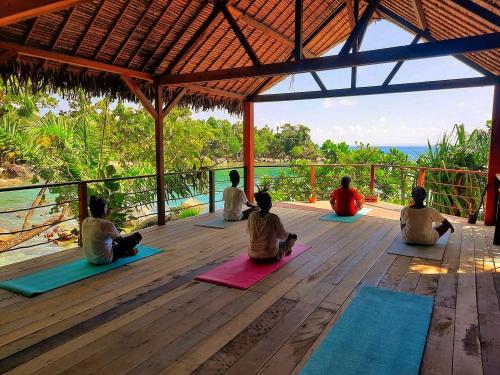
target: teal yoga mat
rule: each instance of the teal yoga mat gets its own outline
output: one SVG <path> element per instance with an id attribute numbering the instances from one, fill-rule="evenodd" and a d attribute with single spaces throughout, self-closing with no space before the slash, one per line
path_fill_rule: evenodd
<path id="1" fill-rule="evenodd" d="M 430 297 L 420 296 L 371 287 L 363 287 L 327 335 L 324 340 L 311 356 L 300 374 L 309 375 L 333 374 L 338 375 L 418 375 L 427 335 L 434 300 Z"/>
<path id="2" fill-rule="evenodd" d="M 363 216 L 370 211 L 372 209 L 362 208 L 356 215 L 352 216 L 339 216 L 335 213 L 333 212 L 320 217 L 320 220 L 339 222 L 350 223 L 354 222 Z"/>
<path id="3" fill-rule="evenodd" d="M 93 265 L 84 259 L 79 259 L 71 262 L 16 278 L 4 281 L 0 281 L 0 288 L 2 288 L 29 297 L 52 290 L 65 285 L 111 270 L 147 257 L 160 253 L 162 250 L 150 247 L 140 245 L 137 247 L 139 251 L 137 255 L 128 257 L 120 258 L 116 261 L 110 264 L 102 265 Z"/>

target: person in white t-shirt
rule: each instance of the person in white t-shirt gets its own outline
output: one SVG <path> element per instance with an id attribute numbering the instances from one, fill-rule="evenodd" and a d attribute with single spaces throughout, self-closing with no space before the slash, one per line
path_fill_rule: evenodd
<path id="1" fill-rule="evenodd" d="M 266 186 L 265 188 L 254 195 L 261 211 L 252 212 L 249 216 L 248 221 L 247 230 L 250 235 L 250 241 L 248 251 L 249 257 L 254 261 L 267 263 L 279 261 L 283 256 L 287 256 L 291 254 L 293 246 L 297 239 L 297 235 L 286 231 L 279 217 L 275 214 L 270 212 L 272 205 L 272 199 L 268 192 Z"/>
<path id="2" fill-rule="evenodd" d="M 415 187 L 412 191 L 412 196 L 414 204 L 404 208 L 401 212 L 400 222 L 403 240 L 407 243 L 421 245 L 432 245 L 450 229 L 453 234 L 454 228 L 450 222 L 445 218 L 435 209 L 424 205 L 424 201 L 427 195 L 426 191 L 421 187 Z"/>
<path id="3" fill-rule="evenodd" d="M 92 217 L 87 217 L 82 224 L 82 243 L 83 253 L 86 259 L 91 263 L 97 265 L 112 263 L 121 257 L 137 255 L 137 251 L 136 247 L 142 239 L 141 233 L 137 232 L 126 236 L 122 236 L 113 223 L 103 219 L 107 212 L 107 208 L 105 200 L 91 195 L 89 206 Z"/>
<path id="4" fill-rule="evenodd" d="M 257 206 L 249 202 L 244 192 L 237 187 L 240 182 L 240 176 L 237 170 L 231 170 L 229 175 L 232 186 L 227 188 L 223 192 L 224 207 L 223 214 L 224 220 L 230 221 L 246 220 L 251 212 L 258 210 Z M 243 211 L 242 207 L 245 205 L 250 208 Z"/>

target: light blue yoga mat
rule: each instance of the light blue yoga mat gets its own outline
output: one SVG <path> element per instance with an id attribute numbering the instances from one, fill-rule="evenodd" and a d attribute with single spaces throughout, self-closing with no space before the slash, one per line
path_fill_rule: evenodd
<path id="1" fill-rule="evenodd" d="M 162 252 L 162 250 L 150 247 L 138 245 L 138 254 L 134 256 L 120 258 L 111 264 L 101 265 L 93 265 L 84 259 L 79 259 L 71 262 L 16 278 L 4 281 L 0 281 L 0 288 L 1 288 L 30 297 L 80 280 L 118 268 L 122 266 L 136 261 Z"/>
<path id="2" fill-rule="evenodd" d="M 430 297 L 420 296 L 371 287 L 363 287 L 327 335 L 324 340 L 311 356 L 300 374 L 305 375 L 319 375 L 324 374 L 347 375 L 361 374 L 378 375 L 415 375 L 419 373 L 420 364 L 424 349 L 434 300 Z"/>
<path id="3" fill-rule="evenodd" d="M 354 222 L 372 210 L 367 208 L 362 208 L 356 215 L 352 216 L 339 216 L 334 212 L 325 215 L 321 217 L 320 216 L 320 220 L 331 221 L 339 222 L 350 223 Z"/>

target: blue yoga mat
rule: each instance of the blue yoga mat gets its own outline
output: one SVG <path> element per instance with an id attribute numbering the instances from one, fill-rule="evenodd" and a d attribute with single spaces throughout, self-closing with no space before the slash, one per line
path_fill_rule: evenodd
<path id="1" fill-rule="evenodd" d="M 30 297 L 83 279 L 115 269 L 132 262 L 157 254 L 163 250 L 140 245 L 138 247 L 138 254 L 134 256 L 120 258 L 112 263 L 104 265 L 96 265 L 90 264 L 86 259 L 80 259 L 64 264 L 13 279 L 0 281 L 0 288 L 1 288 Z"/>
<path id="2" fill-rule="evenodd" d="M 320 216 L 320 220 L 331 221 L 339 222 L 350 223 L 354 222 L 363 216 L 370 211 L 372 210 L 370 209 L 364 208 L 357 212 L 355 216 L 339 216 L 334 212 L 325 215 L 321 217 Z"/>
<path id="3" fill-rule="evenodd" d="M 305 375 L 319 375 L 324 374 L 347 375 L 361 374 L 380 375 L 407 375 L 418 374 L 425 344 L 434 300 L 430 297 L 419 296 L 372 287 L 363 287 L 327 335 L 325 339 L 311 356 L 300 374 Z"/>

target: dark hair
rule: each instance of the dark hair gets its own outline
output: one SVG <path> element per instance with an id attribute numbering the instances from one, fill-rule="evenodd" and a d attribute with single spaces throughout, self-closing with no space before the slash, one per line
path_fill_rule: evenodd
<path id="1" fill-rule="evenodd" d="M 342 177 L 341 182 L 341 186 L 345 188 L 349 188 L 351 181 L 351 177 L 346 175 L 347 176 Z"/>
<path id="2" fill-rule="evenodd" d="M 105 212 L 105 208 L 106 204 L 105 200 L 101 198 L 97 198 L 96 196 L 92 195 L 90 197 L 89 207 L 93 218 L 94 217 L 101 218 L 104 216 Z"/>
<path id="3" fill-rule="evenodd" d="M 236 170 L 231 170 L 229 173 L 230 181 L 233 183 L 235 183 L 239 181 L 240 177 L 239 172 Z"/>
<path id="4" fill-rule="evenodd" d="M 414 188 L 413 187 L 411 195 L 415 202 L 422 202 L 426 199 L 427 195 L 427 194 L 424 188 L 418 186 Z"/>
<path id="5" fill-rule="evenodd" d="M 271 207 L 272 201 L 270 194 L 268 193 L 269 187 L 266 183 L 261 187 L 259 187 L 259 189 L 257 193 L 255 193 L 255 199 L 258 206 L 262 209 L 267 209 Z"/>

